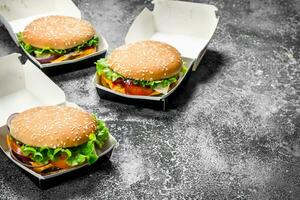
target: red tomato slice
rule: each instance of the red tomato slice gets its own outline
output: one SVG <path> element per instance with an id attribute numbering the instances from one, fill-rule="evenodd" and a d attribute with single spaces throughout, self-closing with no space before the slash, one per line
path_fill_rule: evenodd
<path id="1" fill-rule="evenodd" d="M 112 83 L 115 85 L 124 85 L 125 84 L 123 79 L 121 78 L 119 78 Z"/>
<path id="2" fill-rule="evenodd" d="M 71 167 L 67 164 L 66 159 L 64 156 L 62 156 L 59 158 L 60 159 L 54 162 L 51 162 L 52 165 L 59 168 L 64 169 L 69 168 Z"/>
<path id="3" fill-rule="evenodd" d="M 17 154 L 22 155 L 23 155 L 21 149 L 21 147 L 14 141 L 16 140 L 13 140 L 8 134 L 7 137 L 7 143 L 12 150 L 13 151 Z"/>
<path id="4" fill-rule="evenodd" d="M 124 85 L 125 89 L 125 93 L 127 94 L 134 95 L 148 95 L 148 96 L 150 95 L 155 91 L 150 88 L 148 88 L 132 84 L 133 83 L 127 83 L 127 81 Z"/>

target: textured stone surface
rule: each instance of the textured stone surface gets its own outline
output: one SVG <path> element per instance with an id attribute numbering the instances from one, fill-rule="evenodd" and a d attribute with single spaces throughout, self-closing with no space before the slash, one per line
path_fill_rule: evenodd
<path id="1" fill-rule="evenodd" d="M 299 38 L 300 28 L 300 2 L 296 0 L 255 0 L 251 1 L 203 0 L 202 2 L 216 5 L 220 11 L 221 19 L 208 51 L 198 69 L 192 76 L 187 85 L 184 93 L 179 96 L 174 103 L 177 107 L 166 112 L 161 112 L 110 102 L 99 98 L 91 81 L 95 71 L 93 67 L 68 74 L 51 77 L 65 92 L 68 100 L 76 103 L 105 120 L 113 135 L 118 139 L 120 144 L 109 163 L 104 164 L 100 169 L 90 174 L 64 183 L 56 187 L 43 191 L 39 189 L 1 153 L 0 158 L 0 199 L 88 199 L 92 198 L 107 199 L 259 199 L 300 199 L 300 78 L 300 42 Z M 110 45 L 110 50 L 122 44 L 128 28 L 133 19 L 145 6 L 152 8 L 150 1 L 86 1 L 74 1 L 82 12 L 84 18 L 91 21 L 107 39 Z M 3 25 L 0 29 L 0 56 L 18 51 Z"/>

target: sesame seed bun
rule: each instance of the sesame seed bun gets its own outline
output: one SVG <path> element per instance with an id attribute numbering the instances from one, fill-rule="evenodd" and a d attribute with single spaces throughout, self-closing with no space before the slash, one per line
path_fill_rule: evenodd
<path id="1" fill-rule="evenodd" d="M 96 121 L 93 116 L 83 110 L 72 107 L 62 106 L 43 106 L 41 107 L 36 107 L 25 111 L 17 115 L 11 120 L 10 125 L 10 133 L 12 137 L 21 142 L 28 145 L 38 147 L 46 147 L 53 148 L 62 147 L 64 148 L 77 146 L 87 142 L 90 134 L 95 132 L 96 128 Z"/>
<path id="2" fill-rule="evenodd" d="M 63 16 L 48 16 L 33 20 L 30 24 L 26 26 L 22 34 L 24 42 L 38 48 L 66 49 L 68 49 L 79 45 L 87 41 L 92 38 L 95 34 L 95 30 L 89 22 L 79 19 L 73 17 Z"/>
<path id="3" fill-rule="evenodd" d="M 168 78 L 175 75 L 179 73 L 182 66 L 182 62 L 180 53 L 173 47 L 171 45 L 156 41 L 146 40 L 122 46 L 114 50 L 107 59 L 108 63 L 113 70 L 118 73 L 122 75 L 126 78 L 138 80 L 154 81 L 163 79 Z"/>

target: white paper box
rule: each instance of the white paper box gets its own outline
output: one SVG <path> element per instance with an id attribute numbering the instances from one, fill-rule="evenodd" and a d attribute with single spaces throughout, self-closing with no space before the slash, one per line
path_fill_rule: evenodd
<path id="1" fill-rule="evenodd" d="M 64 92 L 49 78 L 29 60 L 23 65 L 18 58 L 22 55 L 16 53 L 0 58 L 0 147 L 8 158 L 20 167 L 38 179 L 43 180 L 56 177 L 56 176 L 82 168 L 86 165 L 76 167 L 57 173 L 43 176 L 27 168 L 11 157 L 9 149 L 6 143 L 6 134 L 8 133 L 7 122 L 8 117 L 15 113 L 18 113 L 33 107 L 47 105 L 65 105 L 78 107 L 76 104 L 67 102 Z M 101 151 L 97 151 L 99 157 L 103 156 L 108 153 L 111 153 L 114 147 L 118 144 L 114 137 L 110 134 L 110 138 Z"/>
<path id="2" fill-rule="evenodd" d="M 81 18 L 81 14 L 79 9 L 76 6 L 71 0 L 55 0 L 51 1 L 47 0 L 2 0 L 0 3 L 0 20 L 4 25 L 12 38 L 17 45 L 20 46 L 15 33 L 22 32 L 27 25 L 34 20 L 41 17 L 51 15 L 60 15 L 69 16 L 77 18 Z M 106 52 L 108 48 L 108 44 L 104 37 L 98 34 L 100 41 L 98 51 L 93 54 L 80 58 L 72 60 L 65 61 L 57 63 L 50 63 L 42 64 L 38 62 L 35 58 L 28 53 L 22 48 L 26 54 L 35 64 L 41 68 L 52 67 L 76 62 L 87 59 L 91 57 L 100 55 Z"/>
<path id="3" fill-rule="evenodd" d="M 195 71 L 205 53 L 207 47 L 217 26 L 219 18 L 216 14 L 217 10 L 216 6 L 197 3 L 193 3 L 180 1 L 158 0 L 154 0 L 154 10 L 152 11 L 146 8 L 137 16 L 130 27 L 125 39 L 126 44 L 143 40 L 155 40 L 165 42 L 172 45 L 181 53 L 182 57 L 188 68 L 188 71 L 192 70 Z M 101 94 L 101 91 L 109 92 L 122 97 L 133 99 L 138 99 L 158 101 L 163 101 L 178 88 L 184 78 L 185 78 L 186 74 L 180 78 L 176 86 L 166 94 L 159 96 L 145 96 L 121 94 L 105 87 L 100 84 L 98 76 L 96 72 L 93 82 L 99 93 Z M 163 110 L 165 107 L 165 102 L 163 102 Z"/>

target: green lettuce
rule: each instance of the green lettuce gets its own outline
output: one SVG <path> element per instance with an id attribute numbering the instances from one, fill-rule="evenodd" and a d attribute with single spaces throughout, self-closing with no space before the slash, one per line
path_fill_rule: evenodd
<path id="1" fill-rule="evenodd" d="M 89 40 L 84 43 L 72 48 L 66 49 L 59 49 L 45 48 L 41 48 L 33 47 L 32 45 L 28 44 L 27 44 L 23 41 L 23 37 L 22 32 L 18 32 L 20 33 L 17 33 L 17 37 L 20 44 L 29 54 L 33 54 L 38 57 L 40 57 L 44 55 L 53 54 L 63 55 L 68 53 L 71 52 L 78 51 L 82 50 L 87 47 L 97 46 L 99 43 L 99 37 L 97 36 L 95 36 Z"/>
<path id="2" fill-rule="evenodd" d="M 33 161 L 43 164 L 47 164 L 52 161 L 57 161 L 63 154 L 67 159 L 66 161 L 69 166 L 75 166 L 80 165 L 86 162 L 89 164 L 93 164 L 98 158 L 96 151 L 96 144 L 100 150 L 109 138 L 109 131 L 104 122 L 96 118 L 97 124 L 97 128 L 96 132 L 89 135 L 89 140 L 85 143 L 79 146 L 70 148 L 59 148 L 37 147 L 33 147 L 28 145 L 22 144 L 21 149 L 22 153 L 26 156 L 30 156 Z"/>
<path id="3" fill-rule="evenodd" d="M 125 80 L 127 79 L 120 74 L 112 70 L 107 62 L 107 60 L 106 58 L 102 58 L 96 62 L 96 66 L 97 72 L 99 75 L 103 75 L 108 79 L 114 82 L 115 81 L 119 78 Z M 178 75 L 174 75 L 174 76 L 165 79 L 154 81 L 133 80 L 132 80 L 135 85 L 140 85 L 144 87 L 149 87 L 152 89 L 154 89 L 159 86 L 163 88 L 168 86 L 174 83 L 178 80 Z M 185 65 L 185 63 L 183 63 L 183 65 L 181 69 L 181 73 L 185 74 L 187 70 L 187 68 Z"/>
<path id="4" fill-rule="evenodd" d="M 120 78 L 124 79 L 125 78 L 121 75 L 117 73 L 112 70 L 107 62 L 108 61 L 104 58 L 101 59 L 96 62 L 96 66 L 97 72 L 99 75 L 105 75 L 106 78 L 114 82 L 115 81 L 119 78 Z"/>

